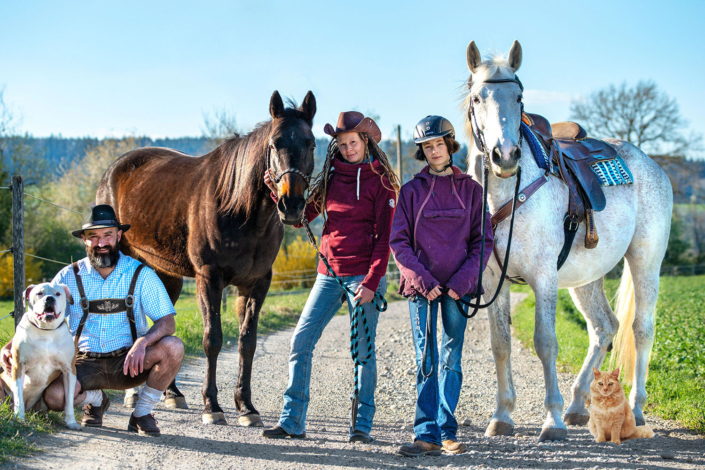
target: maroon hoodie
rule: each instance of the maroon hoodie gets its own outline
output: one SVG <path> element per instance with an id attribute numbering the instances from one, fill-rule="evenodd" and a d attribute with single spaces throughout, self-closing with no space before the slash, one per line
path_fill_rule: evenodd
<path id="1" fill-rule="evenodd" d="M 461 296 L 474 292 L 477 286 L 480 263 L 482 200 L 482 186 L 453 166 L 453 175 L 445 176 L 430 175 L 427 165 L 414 179 L 403 186 L 399 198 L 399 206 L 394 218 L 390 244 L 401 273 L 400 293 L 407 297 L 418 293 L 424 296 L 438 285 L 450 288 Z M 486 214 L 485 247 L 483 269 L 485 268 L 493 249 L 493 237 L 489 214 Z"/>
<path id="2" fill-rule="evenodd" d="M 357 164 L 350 164 L 337 157 L 333 161 L 326 201 L 326 209 L 327 219 L 324 226 L 320 246 L 320 250 L 326 257 L 337 275 L 342 276 L 365 275 L 362 285 L 373 291 L 377 290 L 381 278 L 385 275 L 390 254 L 389 237 L 396 204 L 396 194 L 386 176 L 380 177 L 383 173 L 383 168 L 378 160 L 373 161 L 371 169 L 369 162 Z M 319 214 L 314 203 L 308 203 L 304 214 L 309 222 L 315 219 Z M 325 264 L 320 260 L 317 273 L 328 274 Z"/>

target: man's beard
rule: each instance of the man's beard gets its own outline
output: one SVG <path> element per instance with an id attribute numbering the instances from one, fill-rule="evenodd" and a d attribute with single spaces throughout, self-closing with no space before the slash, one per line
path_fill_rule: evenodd
<path id="1" fill-rule="evenodd" d="M 112 267 L 117 263 L 120 254 L 118 246 L 109 246 L 99 247 L 102 249 L 108 248 L 108 253 L 97 253 L 98 246 L 97 248 L 90 247 L 86 247 L 86 251 L 92 266 L 97 269 Z"/>

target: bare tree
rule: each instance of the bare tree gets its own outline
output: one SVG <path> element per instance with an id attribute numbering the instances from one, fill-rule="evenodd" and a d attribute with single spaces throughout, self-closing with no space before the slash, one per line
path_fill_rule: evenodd
<path id="1" fill-rule="evenodd" d="M 681 116 L 677 101 L 658 89 L 654 81 L 639 81 L 635 87 L 628 87 L 626 82 L 619 86 L 611 85 L 590 94 L 586 99 L 574 100 L 570 105 L 571 118 L 579 121 L 585 127 L 589 134 L 599 138 L 617 138 L 631 142 L 649 154 L 658 154 L 672 156 L 685 156 L 702 150 L 702 136 L 694 133 L 687 136 L 683 133 L 690 123 Z"/>
<path id="2" fill-rule="evenodd" d="M 29 144 L 30 134 L 20 132 L 21 119 L 15 113 L 4 101 L 4 87 L 0 87 L 0 168 L 4 168 L 8 177 L 14 175 L 22 175 L 24 180 L 24 186 L 37 186 L 46 179 L 48 174 L 48 165 L 41 155 L 34 151 Z M 3 185 L 8 182 L 3 180 Z"/>
<path id="3" fill-rule="evenodd" d="M 212 116 L 206 113 L 203 114 L 204 126 L 201 128 L 203 136 L 207 139 L 211 147 L 215 148 L 221 144 L 226 140 L 238 134 L 236 117 L 235 113 L 231 111 L 227 108 L 223 107 L 214 111 Z"/>

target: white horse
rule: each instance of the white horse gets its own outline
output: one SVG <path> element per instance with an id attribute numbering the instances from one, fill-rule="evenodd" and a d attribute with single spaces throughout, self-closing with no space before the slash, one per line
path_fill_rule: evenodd
<path id="1" fill-rule="evenodd" d="M 585 223 L 581 224 L 566 263 L 557 271 L 557 259 L 564 242 L 563 220 L 567 210 L 569 193 L 566 184 L 553 177 L 517 210 L 508 271 L 509 276 L 520 276 L 528 282 L 536 297 L 534 345 L 543 366 L 546 392 L 544 403 L 548 413 L 538 441 L 567 439 L 566 424 L 586 424 L 589 417 L 585 404 L 589 394 L 593 367 L 600 368 L 619 328 L 615 351 L 626 367 L 625 378 L 635 383 L 629 398 L 638 424 L 644 424 L 643 409 L 647 400 L 645 385 L 649 357 L 654 337 L 654 313 L 659 287 L 659 271 L 668 241 L 672 208 L 672 191 L 669 180 L 661 168 L 637 147 L 625 141 L 609 139 L 633 174 L 634 184 L 603 188 L 607 201 L 606 209 L 594 213 L 600 241 L 595 249 L 585 249 Z M 465 101 L 466 111 L 473 104 L 478 132 L 483 135 L 490 158 L 491 169 L 488 184 L 488 204 L 491 212 L 512 199 L 518 166 L 521 162 L 521 190 L 542 176 L 544 171 L 537 166 L 525 139 L 519 149 L 519 137 L 522 91 L 516 82 L 486 83 L 486 80 L 513 79 L 522 62 L 522 47 L 515 41 L 506 60 L 497 56 L 483 62 L 474 41 L 467 46 L 467 62 L 471 75 Z M 564 403 L 558 387 L 556 368 L 558 345 L 554 328 L 558 288 L 568 288 L 575 304 L 587 321 L 590 345 L 584 364 L 572 387 L 572 401 L 562 419 Z M 496 364 L 497 380 L 496 410 L 486 431 L 487 436 L 513 434 L 514 424 L 510 415 L 515 406 L 516 396 L 511 373 L 510 290 L 506 281 L 497 300 L 488 310 L 491 329 L 491 344 Z M 625 262 L 616 317 L 603 291 L 603 278 L 624 256 Z M 483 154 L 474 140 L 470 120 L 466 118 L 466 129 L 471 141 L 469 154 L 470 172 L 481 183 Z M 484 292 L 493 293 L 498 285 L 501 270 L 490 252 L 490 260 L 483 279 Z M 504 260 L 509 228 L 509 218 L 497 226 L 495 241 L 500 259 Z"/>

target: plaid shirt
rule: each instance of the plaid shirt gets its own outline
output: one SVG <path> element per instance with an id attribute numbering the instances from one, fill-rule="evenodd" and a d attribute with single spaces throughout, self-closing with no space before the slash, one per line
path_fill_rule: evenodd
<path id="1" fill-rule="evenodd" d="M 79 351 L 101 353 L 111 352 L 133 344 L 132 337 L 126 312 L 107 315 L 89 314 L 78 344 Z M 123 299 L 127 296 L 132 277 L 140 262 L 124 254 L 120 254 L 116 267 L 105 280 L 91 265 L 87 257 L 78 262 L 79 271 L 88 301 L 112 298 Z M 136 285 L 134 313 L 138 337 L 146 334 L 149 328 L 147 321 L 148 316 L 153 322 L 168 315 L 176 315 L 175 309 L 161 281 L 150 267 L 145 267 L 140 274 Z M 72 267 L 68 266 L 60 271 L 52 282 L 68 285 L 74 300 L 74 305 L 70 305 L 67 313 L 70 331 L 74 336 L 83 314 L 80 304 L 80 295 Z"/>

